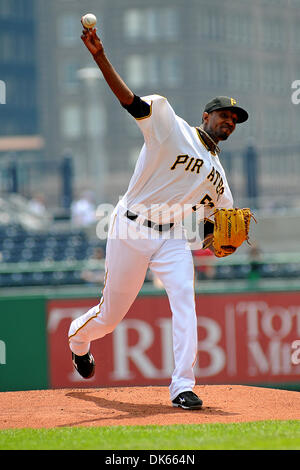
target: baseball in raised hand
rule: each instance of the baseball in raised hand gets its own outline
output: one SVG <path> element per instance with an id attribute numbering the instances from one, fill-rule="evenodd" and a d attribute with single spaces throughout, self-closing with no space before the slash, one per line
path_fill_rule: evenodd
<path id="1" fill-rule="evenodd" d="M 81 17 L 81 22 L 84 27 L 88 29 L 94 28 L 96 26 L 97 20 L 97 19 L 95 15 L 91 13 L 88 13 Z"/>

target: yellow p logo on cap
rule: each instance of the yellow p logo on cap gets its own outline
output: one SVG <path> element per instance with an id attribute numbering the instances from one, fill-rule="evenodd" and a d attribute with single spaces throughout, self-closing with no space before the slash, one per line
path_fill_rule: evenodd
<path id="1" fill-rule="evenodd" d="M 231 98 L 231 104 L 232 106 L 236 105 L 237 102 L 236 101 L 234 98 Z"/>

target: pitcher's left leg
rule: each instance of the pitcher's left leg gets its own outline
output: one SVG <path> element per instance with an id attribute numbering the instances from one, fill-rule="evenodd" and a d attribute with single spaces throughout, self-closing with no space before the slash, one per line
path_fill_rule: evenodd
<path id="1" fill-rule="evenodd" d="M 175 366 L 170 387 L 170 396 L 172 401 L 177 395 L 184 391 L 192 391 L 195 384 L 195 378 L 193 368 L 196 362 L 197 350 L 197 323 L 195 307 L 194 280 L 194 267 L 192 255 L 190 249 L 186 245 L 186 240 L 180 240 L 172 239 L 166 241 L 151 260 L 150 265 L 151 270 L 157 275 L 163 284 L 167 292 L 172 313 L 173 342 L 173 346 Z"/>

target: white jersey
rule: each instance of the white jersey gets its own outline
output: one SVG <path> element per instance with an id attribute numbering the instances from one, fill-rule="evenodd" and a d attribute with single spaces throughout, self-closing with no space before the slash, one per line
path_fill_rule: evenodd
<path id="1" fill-rule="evenodd" d="M 213 220 L 212 214 L 216 208 L 232 208 L 233 201 L 224 170 L 217 155 L 210 152 L 202 139 L 196 127 L 192 127 L 185 121 L 176 115 L 166 98 L 158 95 L 151 95 L 141 99 L 150 105 L 150 112 L 148 116 L 135 120 L 144 135 L 144 144 L 141 151 L 127 191 L 119 203 L 131 211 L 157 223 L 177 222 L 182 220 L 194 210 L 204 204 L 204 217 Z"/>

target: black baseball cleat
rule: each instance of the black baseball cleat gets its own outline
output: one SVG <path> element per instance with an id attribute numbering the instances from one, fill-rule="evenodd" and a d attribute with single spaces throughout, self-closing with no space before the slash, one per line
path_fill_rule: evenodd
<path id="1" fill-rule="evenodd" d="M 92 377 L 94 375 L 95 371 L 95 363 L 93 355 L 89 352 L 83 356 L 79 356 L 75 354 L 72 352 L 72 359 L 74 367 L 83 378 L 88 379 Z"/>
<path id="2" fill-rule="evenodd" d="M 194 392 L 190 391 L 187 391 L 180 393 L 172 402 L 173 407 L 180 407 L 188 410 L 199 409 L 201 408 L 203 403 L 202 401 Z"/>

